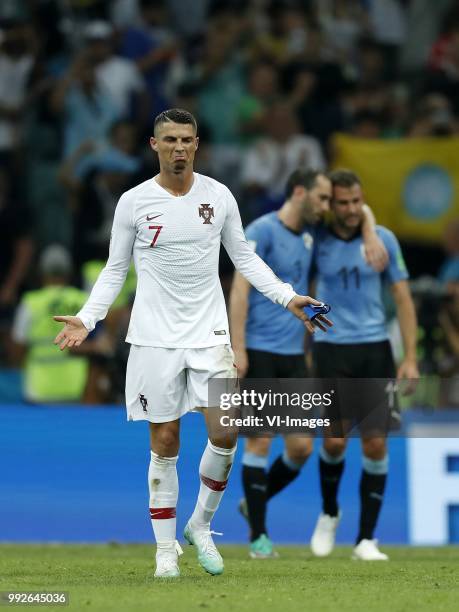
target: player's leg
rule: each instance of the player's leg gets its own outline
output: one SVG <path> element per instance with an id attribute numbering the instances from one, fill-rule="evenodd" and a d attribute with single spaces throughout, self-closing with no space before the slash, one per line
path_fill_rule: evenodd
<path id="1" fill-rule="evenodd" d="M 325 438 L 322 446 L 319 452 L 319 463 L 320 485 L 322 497 L 322 510 L 324 514 L 333 517 L 337 517 L 339 513 L 338 498 L 338 492 L 345 465 L 345 453 L 347 441 L 346 438 Z"/>
<path id="2" fill-rule="evenodd" d="M 187 375 L 188 395 L 191 409 L 200 408 L 205 414 L 208 433 L 208 441 L 199 465 L 200 486 L 196 506 L 185 528 L 184 535 L 188 543 L 196 545 L 199 562 L 206 571 L 214 575 L 221 574 L 224 568 L 223 561 L 213 541 L 210 523 L 220 503 L 227 485 L 236 450 L 237 440 L 237 433 L 233 430 L 222 431 L 222 428 L 214 429 L 214 422 L 208 412 L 213 409 L 207 407 L 209 395 L 209 380 L 213 378 L 235 379 L 238 375 L 234 363 L 234 355 L 228 344 L 204 349 L 187 349 Z"/>
<path id="3" fill-rule="evenodd" d="M 179 575 L 178 556 L 180 549 L 176 540 L 176 521 L 175 516 L 178 492 L 178 484 L 176 467 L 179 444 L 179 419 L 184 411 L 184 394 L 186 390 L 186 380 L 183 368 L 183 350 L 132 346 L 129 355 L 126 376 L 126 406 L 129 420 L 148 420 L 150 429 L 150 461 L 148 475 L 150 517 L 157 545 L 156 561 L 157 565 L 155 577 L 175 577 Z"/>
<path id="4" fill-rule="evenodd" d="M 195 508 L 184 530 L 184 536 L 188 543 L 196 546 L 199 562 L 206 571 L 213 575 L 222 574 L 224 567 L 223 560 L 214 543 L 212 537 L 213 532 L 210 527 L 211 522 L 220 504 L 227 485 L 236 450 L 237 434 L 229 433 L 225 436 L 215 437 L 210 430 L 207 444 L 201 459 L 199 467 L 200 487 Z M 207 422 L 207 410 L 205 410 L 206 420 Z"/>
<path id="5" fill-rule="evenodd" d="M 293 436 L 285 436 L 285 448 L 283 453 L 278 456 L 272 464 L 268 474 L 268 479 L 267 498 L 268 500 L 281 491 L 293 481 L 299 474 L 302 467 L 312 452 L 312 438 L 308 437 Z M 299 355 L 274 355 L 274 361 L 276 372 L 274 377 L 283 378 L 294 378 L 303 379 L 307 375 L 304 354 Z"/>
<path id="6" fill-rule="evenodd" d="M 224 436 L 215 437 L 210 430 L 208 442 L 202 456 L 199 468 L 200 484 L 200 488 L 196 505 L 190 520 L 193 525 L 209 529 L 211 520 L 217 510 L 227 485 L 234 458 L 236 449 L 237 437 L 235 433 L 229 433 Z M 207 421 L 207 410 L 204 411 Z"/>
<path id="7" fill-rule="evenodd" d="M 324 433 L 324 441 L 319 453 L 319 471 L 322 500 L 322 511 L 319 517 L 311 539 L 311 550 L 317 556 L 327 556 L 333 549 L 335 542 L 336 531 L 340 519 L 340 515 L 337 498 L 340 483 L 344 469 L 345 450 L 347 441 L 344 434 L 348 427 L 348 420 L 342 417 L 348 417 L 347 411 L 346 400 L 338 391 L 339 404 L 332 404 L 327 410 L 326 417 L 330 419 L 331 425 Z M 325 343 L 314 343 L 313 356 L 315 376 L 321 379 L 325 385 L 335 388 L 338 383 L 336 379 L 346 375 L 352 362 L 352 355 L 344 350 L 340 345 Z"/>
<path id="8" fill-rule="evenodd" d="M 367 344 L 361 349 L 364 360 L 362 364 L 362 370 L 369 383 L 364 385 L 365 393 L 361 393 L 363 402 L 361 411 L 359 428 L 361 436 L 363 458 L 362 472 L 360 484 L 360 496 L 361 508 L 359 530 L 354 551 L 353 558 L 365 560 L 388 560 L 387 554 L 379 552 L 376 541 L 373 537 L 383 500 L 388 470 L 388 459 L 386 437 L 391 424 L 390 414 L 393 407 L 388 399 L 386 378 L 389 382 L 396 378 L 396 370 L 389 341 Z"/>
<path id="9" fill-rule="evenodd" d="M 343 350 L 343 346 L 327 343 L 315 343 L 313 349 L 313 355 L 315 376 L 320 379 L 324 385 L 337 391 L 334 402 L 327 409 L 326 417 L 330 419 L 330 425 L 324 432 L 323 445 L 319 452 L 319 470 L 322 499 L 322 511 L 323 515 L 334 518 L 338 517 L 338 507 L 337 496 L 340 482 L 344 468 L 344 456 L 346 445 L 346 439 L 345 434 L 350 414 L 346 394 L 348 390 L 343 393 L 338 379 L 347 375 L 354 358 L 349 346 Z"/>
<path id="10" fill-rule="evenodd" d="M 156 576 L 165 577 L 171 577 L 178 575 L 177 560 L 176 525 L 176 508 L 178 496 L 178 479 L 176 466 L 178 458 L 179 440 L 179 419 L 171 422 L 159 423 L 150 423 L 150 436 L 151 456 L 148 474 L 150 516 L 157 547 L 157 567 Z"/>
<path id="11" fill-rule="evenodd" d="M 387 560 L 388 556 L 378 550 L 377 543 L 373 536 L 382 505 L 388 470 L 388 458 L 386 441 L 384 437 L 375 437 L 371 438 L 362 438 L 363 463 L 360 485 L 360 498 L 361 506 L 359 530 L 353 555 L 353 559 L 368 560 Z"/>
<path id="12" fill-rule="evenodd" d="M 268 478 L 267 470 L 268 462 L 268 457 L 272 439 L 255 437 L 246 439 L 245 450 L 242 460 L 242 481 L 245 497 L 239 504 L 240 512 L 248 516 L 251 531 L 250 540 L 250 555 L 254 558 L 268 558 L 273 556 L 272 542 L 269 540 L 266 527 L 266 513 Z M 276 355 L 266 351 L 248 349 L 249 369 L 247 373 L 247 378 L 274 378 L 278 376 L 276 366 Z"/>
<path id="13" fill-rule="evenodd" d="M 267 499 L 269 500 L 281 491 L 297 478 L 303 466 L 311 454 L 313 449 L 313 439 L 309 436 L 286 435 L 285 438 L 285 445 L 284 452 L 278 456 L 271 466 L 268 475 Z"/>
<path id="14" fill-rule="evenodd" d="M 266 525 L 266 513 L 268 480 L 267 473 L 268 457 L 272 439 L 255 437 L 246 440 L 242 463 L 242 479 L 245 497 L 240 503 L 240 510 L 247 519 L 250 527 L 250 557 L 255 558 L 269 558 L 275 556 L 272 543 L 268 536 Z"/>
<path id="15" fill-rule="evenodd" d="M 337 497 L 340 483 L 344 469 L 345 450 L 347 442 L 346 438 L 331 438 L 325 437 L 323 445 L 319 452 L 319 464 L 320 484 L 322 499 L 322 511 L 319 517 L 311 539 L 311 548 L 314 555 L 322 557 L 327 556 L 332 552 L 335 543 L 336 533 L 340 518 L 340 514 Z"/>

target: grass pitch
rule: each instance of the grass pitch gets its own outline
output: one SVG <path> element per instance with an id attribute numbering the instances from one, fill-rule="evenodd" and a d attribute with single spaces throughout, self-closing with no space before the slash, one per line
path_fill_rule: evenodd
<path id="1" fill-rule="evenodd" d="M 225 573 L 219 577 L 211 577 L 198 566 L 193 547 L 187 546 L 180 560 L 182 576 L 175 580 L 159 581 L 153 579 L 154 564 L 153 545 L 0 545 L 0 591 L 69 591 L 70 606 L 44 606 L 52 610 L 129 611 L 170 612 L 196 610 L 213 612 L 246 611 L 293 611 L 306 610 L 311 612 L 364 611 L 370 612 L 447 611 L 459 610 L 459 547 L 435 548 L 382 548 L 392 559 L 388 562 L 358 562 L 350 560 L 351 548 L 338 548 L 330 558 L 318 560 L 312 557 L 307 547 L 279 547 L 280 559 L 257 561 L 248 559 L 246 546 L 220 546 L 225 562 Z"/>

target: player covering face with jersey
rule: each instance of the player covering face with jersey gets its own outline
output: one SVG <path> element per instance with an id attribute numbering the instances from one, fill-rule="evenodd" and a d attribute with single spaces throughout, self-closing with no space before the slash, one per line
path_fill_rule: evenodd
<path id="1" fill-rule="evenodd" d="M 243 231 L 236 200 L 225 186 L 211 178 L 194 172 L 193 163 L 198 144 L 196 121 L 189 112 L 179 109 L 171 109 L 158 115 L 150 142 L 159 159 L 160 174 L 123 193 L 115 211 L 108 262 L 96 282 L 86 304 L 76 316 L 55 316 L 66 325 L 55 341 L 61 348 L 79 346 L 99 320 L 103 319 L 122 286 L 133 256 L 138 279 L 136 294 L 126 340 L 131 344 L 126 376 L 126 403 L 128 420 L 145 420 L 149 422 L 151 451 L 149 473 L 150 515 L 157 544 L 155 577 L 179 577 L 178 554 L 181 550 L 176 541 L 176 507 L 178 495 L 177 465 L 179 445 L 180 418 L 187 412 L 198 410 L 208 416 L 208 382 L 214 378 L 234 378 L 236 374 L 224 298 L 218 274 L 219 245 L 224 245 L 236 268 L 260 291 L 275 303 L 291 311 L 310 332 L 313 326 L 304 312 L 304 306 L 318 301 L 297 294 L 291 286 L 280 281 L 250 248 Z M 213 541 L 210 525 L 226 487 L 236 448 L 236 438 L 233 432 L 221 432 L 214 436 L 209 429 L 209 439 L 200 464 L 200 486 L 197 504 L 184 532 L 185 540 L 195 545 L 200 565 L 209 573 L 214 575 L 223 573 L 223 561 Z M 331 324 L 324 316 L 314 323 L 324 329 Z"/>

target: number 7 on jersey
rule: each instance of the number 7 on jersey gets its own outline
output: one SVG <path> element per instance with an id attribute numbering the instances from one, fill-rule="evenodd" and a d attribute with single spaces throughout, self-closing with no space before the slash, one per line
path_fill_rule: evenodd
<path id="1" fill-rule="evenodd" d="M 149 226 L 149 230 L 150 229 L 156 230 L 152 241 L 150 245 L 150 248 L 154 247 L 157 240 L 161 231 L 163 226 L 156 225 L 154 226 Z"/>

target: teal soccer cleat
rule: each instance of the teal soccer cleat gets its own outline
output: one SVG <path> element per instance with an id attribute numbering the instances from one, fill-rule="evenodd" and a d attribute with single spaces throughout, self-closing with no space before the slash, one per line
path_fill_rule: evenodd
<path id="1" fill-rule="evenodd" d="M 219 575 L 223 573 L 224 565 L 222 558 L 212 539 L 212 534 L 223 535 L 206 528 L 201 529 L 193 527 L 189 521 L 184 530 L 184 539 L 191 545 L 196 545 L 198 561 L 205 571 L 212 575 Z"/>
<path id="2" fill-rule="evenodd" d="M 249 556 L 253 559 L 270 559 L 278 557 L 278 553 L 274 550 L 273 546 L 273 542 L 268 538 L 266 534 L 262 534 L 255 540 L 250 544 L 249 552 Z"/>

